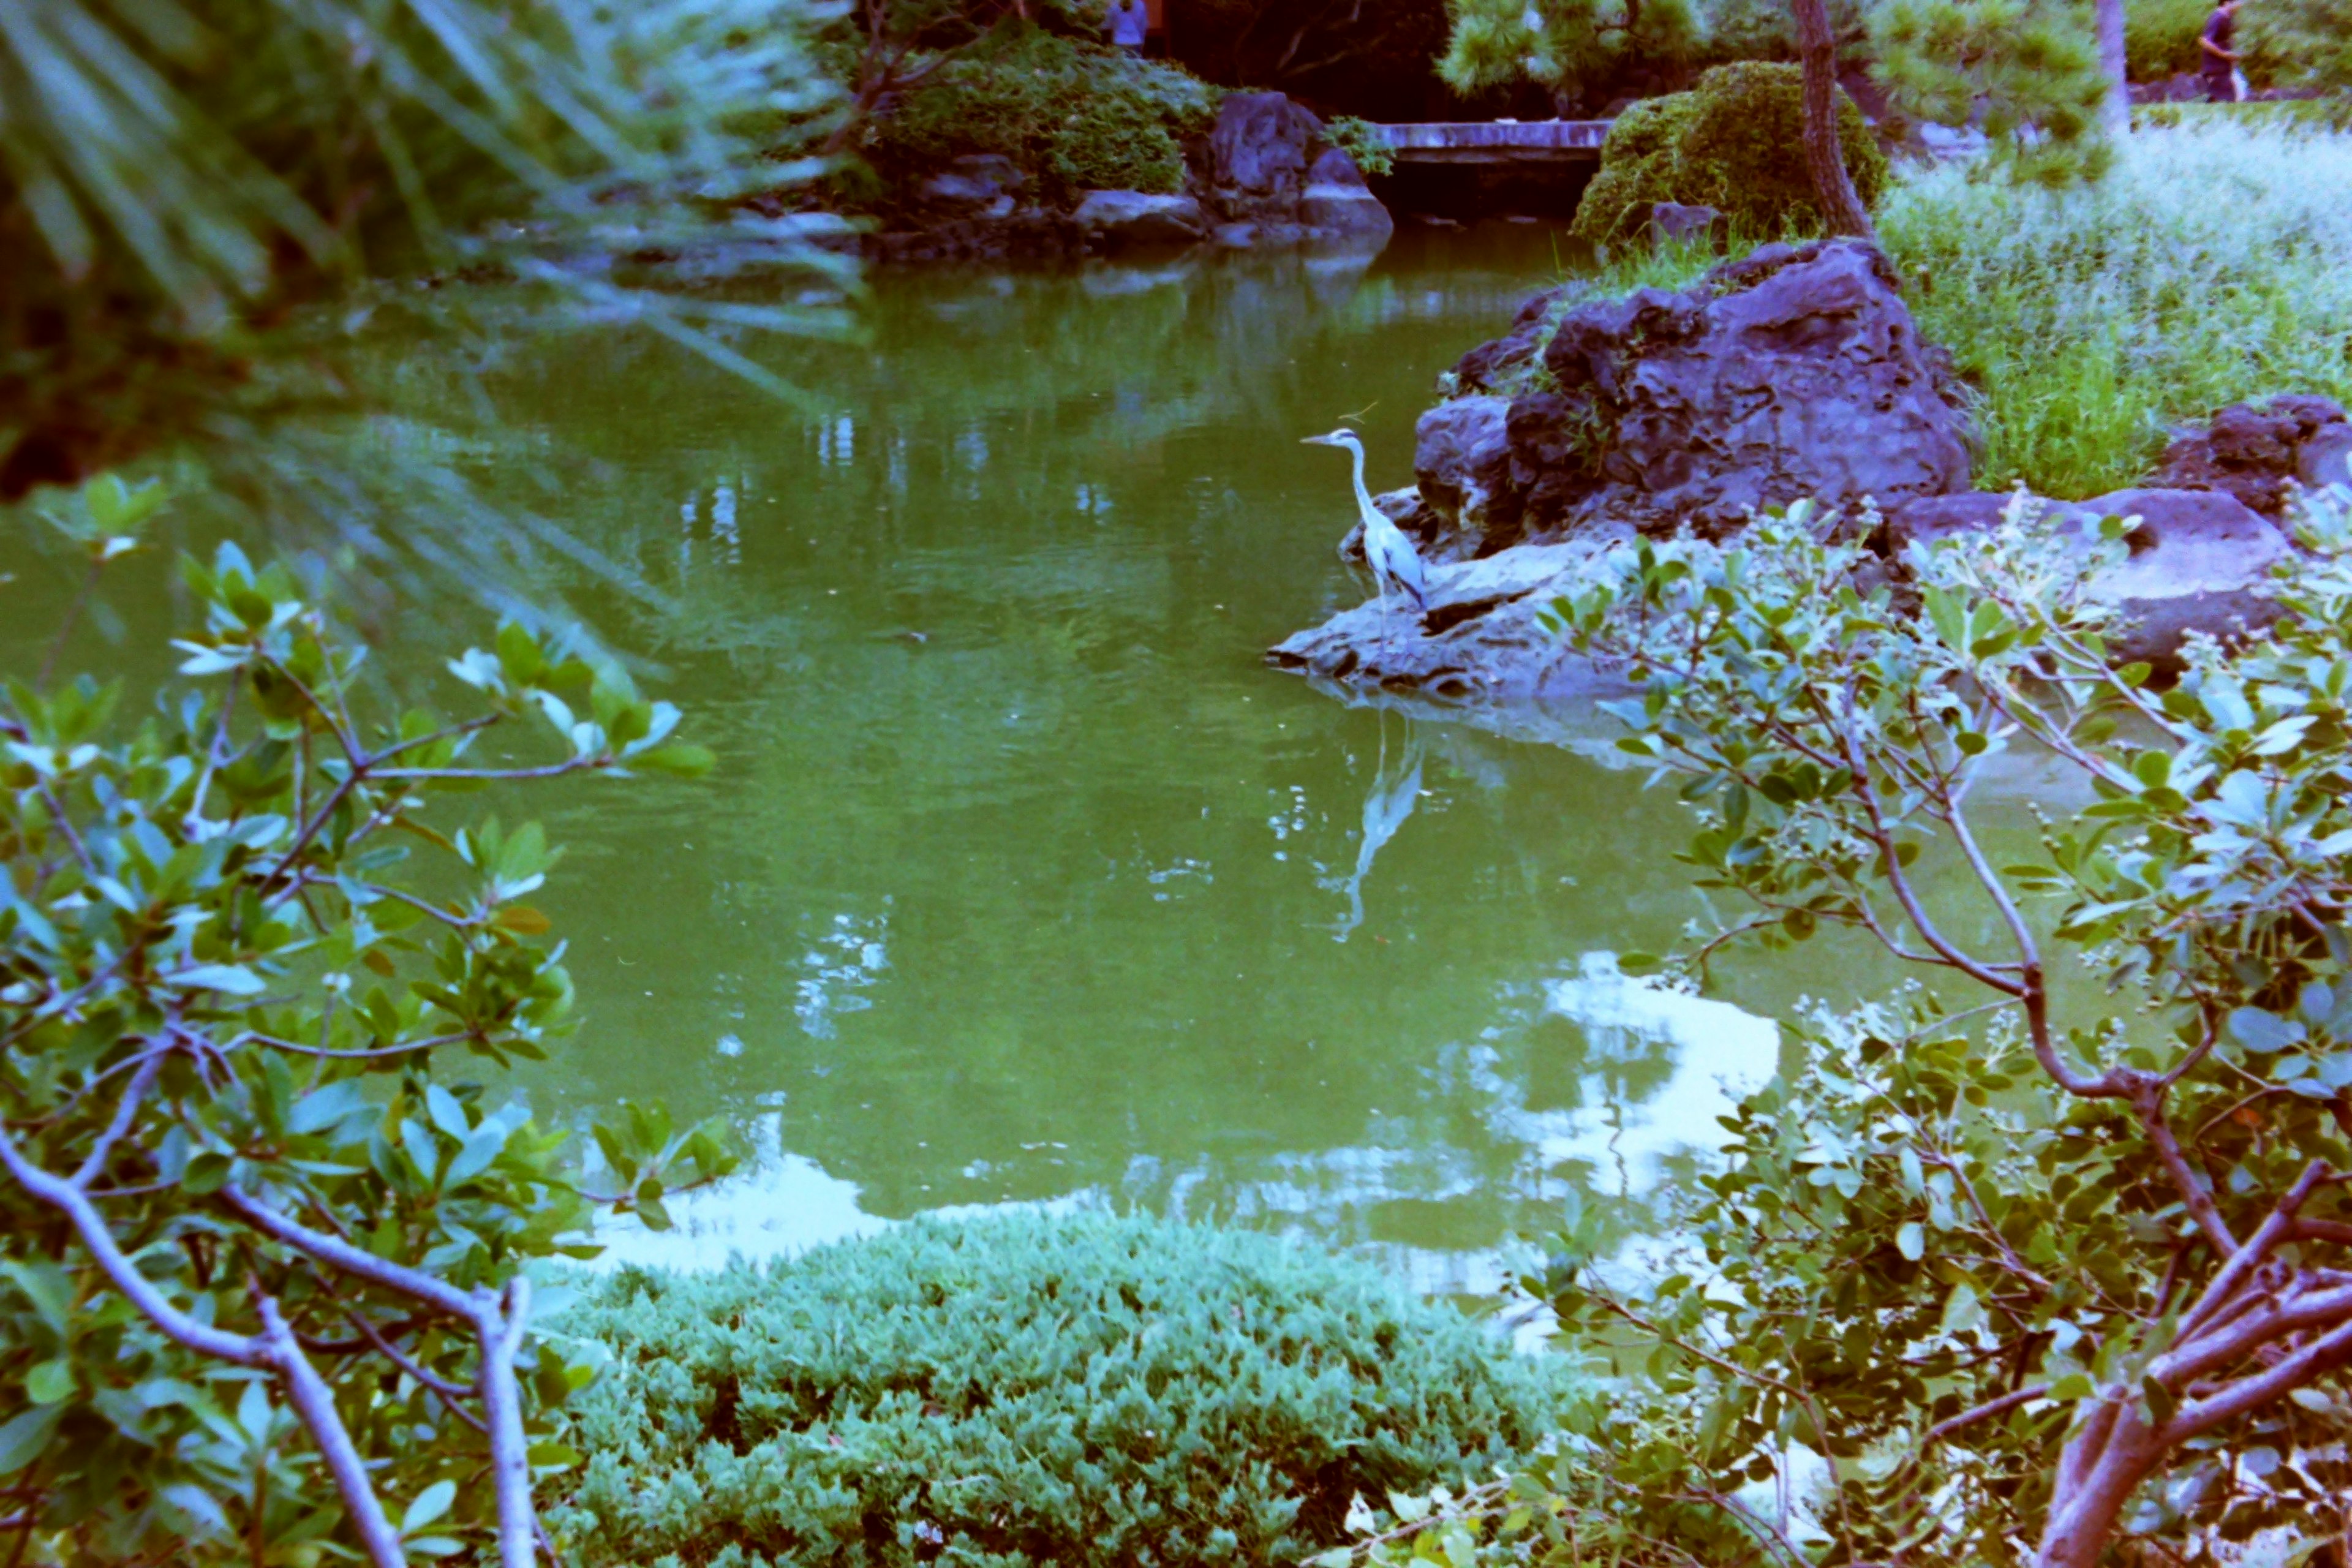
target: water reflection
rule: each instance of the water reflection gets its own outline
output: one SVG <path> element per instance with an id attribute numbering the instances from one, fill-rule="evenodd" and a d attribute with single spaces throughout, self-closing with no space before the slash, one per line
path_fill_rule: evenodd
<path id="1" fill-rule="evenodd" d="M 1621 1223 L 1636 1223 L 1679 1157 L 1710 1149 L 1718 1140 L 1715 1118 L 1769 1079 L 1780 1060 L 1777 1029 L 1731 1005 L 1676 993 L 1622 975 L 1610 953 L 1591 952 L 1571 973 L 1545 978 L 1503 1000 L 1502 1016 L 1471 1041 L 1441 1048 L 1429 1062 L 1391 1082 L 1357 1141 L 1327 1148 L 1282 1147 L 1261 1130 L 1236 1129 L 1224 1144 L 1180 1161 L 1137 1153 L 1115 1179 L 1077 1183 L 1025 1207 L 1144 1207 L 1303 1231 L 1377 1256 L 1417 1290 L 1489 1295 L 1503 1288 L 1514 1252 L 1500 1237 L 1541 1235 L 1567 1184 L 1618 1201 Z M 778 1110 L 756 1121 L 757 1169 L 747 1178 L 672 1201 L 677 1230 L 655 1235 L 630 1220 L 607 1227 L 605 1266 L 772 1257 L 877 1230 L 892 1221 L 867 1205 L 860 1188 L 793 1150 L 793 1117 Z M 1069 1169 L 1069 1145 L 1056 1141 L 1022 1145 L 1022 1162 L 1031 1172 Z M 976 1192 L 1012 1174 L 1012 1161 L 975 1160 L 957 1173 Z M 1014 1202 L 1001 1195 L 976 1203 L 940 1202 L 926 1208 L 960 1210 Z"/>
<path id="2" fill-rule="evenodd" d="M 506 441 L 452 455 L 472 482 L 559 513 L 593 581 L 551 548 L 529 593 L 570 595 L 721 757 L 711 784 L 579 784 L 485 804 L 541 817 L 571 852 L 543 902 L 568 937 L 586 1028 L 520 1090 L 557 1121 L 626 1098 L 732 1120 L 763 1153 L 757 1174 L 677 1205 L 692 1227 L 658 1255 L 713 1262 L 732 1247 L 761 1253 L 941 1207 L 1006 1203 L 1134 1203 L 1300 1228 L 1387 1257 L 1423 1284 L 1489 1280 L 1507 1237 L 1543 1231 L 1566 1184 L 1636 1196 L 1718 1105 L 1717 1079 L 1750 1083 L 1769 1066 L 1769 1031 L 1723 1005 L 1655 997 L 1576 955 L 1666 946 L 1701 908 L 1671 857 L 1687 826 L 1673 798 L 1560 745 L 1331 699 L 1262 666 L 1265 647 L 1363 595 L 1333 548 L 1354 517 L 1347 489 L 1299 437 L 1360 408 L 1375 489 L 1408 479 L 1413 421 L 1438 374 L 1554 275 L 1549 237 L 1526 228 L 1486 237 L 1402 237 L 1374 264 L 1251 257 L 1154 271 L 882 276 L 866 342 L 768 352 L 820 407 L 783 405 L 677 351 L 627 336 L 514 346 L 472 382 L 414 342 L 387 344 L 383 395 L 415 426 L 478 396 L 507 420 Z M 1803 993 L 1842 997 L 1882 979 L 1853 947 L 1827 943 L 1735 980 L 1730 999 L 1770 1016 Z M 428 689 L 449 639 L 484 636 L 472 599 L 426 604 L 378 667 Z M 162 631 L 176 620 L 162 562 L 131 621 Z"/>
<path id="3" fill-rule="evenodd" d="M 1381 735 L 1382 756 L 1364 802 L 1358 855 L 1353 872 L 1339 884 L 1349 901 L 1349 910 L 1335 932 L 1336 940 L 1343 942 L 1364 922 L 1363 884 L 1381 849 L 1391 839 L 1412 813 L 1422 795 L 1423 742 L 1409 734 L 1401 757 L 1392 767 L 1386 756 L 1387 737 L 1384 727 Z"/>

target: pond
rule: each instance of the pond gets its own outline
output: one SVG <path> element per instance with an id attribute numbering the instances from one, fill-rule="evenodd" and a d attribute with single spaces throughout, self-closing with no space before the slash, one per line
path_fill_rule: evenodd
<path id="1" fill-rule="evenodd" d="M 1617 977 L 1611 952 L 1664 948 L 1704 907 L 1672 857 L 1689 827 L 1682 807 L 1594 746 L 1565 749 L 1337 700 L 1262 664 L 1265 647 L 1368 592 L 1333 548 L 1353 517 L 1344 456 L 1298 442 L 1349 416 L 1366 434 L 1375 489 L 1411 481 L 1412 429 L 1439 373 L 1559 274 L 1564 237 L 1536 225 L 1407 232 L 1377 261 L 1261 258 L 1045 273 L 905 272 L 877 277 L 863 342 L 767 353 L 807 396 L 787 404 L 673 348 L 629 333 L 508 342 L 466 384 L 563 485 L 557 521 L 608 566 L 577 603 L 722 760 L 708 784 L 582 784 L 521 800 L 571 851 L 543 903 L 570 938 L 587 1027 L 525 1090 L 554 1117 L 634 1097 L 735 1121 L 758 1155 L 749 1173 L 677 1204 L 678 1232 L 615 1234 L 615 1256 L 688 1264 L 790 1249 L 929 1210 L 1011 1203 L 1132 1205 L 1291 1229 L 1378 1258 L 1422 1289 L 1491 1289 L 1510 1237 L 1545 1234 L 1567 1189 L 1638 1199 L 1685 1145 L 1707 1146 L 1726 1086 L 1754 1087 L 1778 1062 L 1773 1016 L 1808 994 L 1845 997 L 1886 977 L 1854 946 L 1824 944 L 1730 973 L 1720 1001 L 1672 996 Z M 486 635 L 486 615 L 457 592 L 425 607 L 436 639 Z M 438 396 L 431 349 L 384 366 L 411 402 Z M 528 487 L 485 460 L 480 483 Z"/>

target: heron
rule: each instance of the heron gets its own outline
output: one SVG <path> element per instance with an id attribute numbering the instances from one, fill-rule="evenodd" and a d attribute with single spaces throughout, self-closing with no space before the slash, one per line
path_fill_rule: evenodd
<path id="1" fill-rule="evenodd" d="M 1384 635 L 1387 626 L 1388 597 L 1391 586 L 1412 601 L 1418 612 L 1427 613 L 1425 567 L 1409 537 L 1376 506 L 1365 482 L 1365 453 L 1360 438 L 1355 431 L 1342 427 L 1326 435 L 1305 437 L 1303 443 L 1339 447 L 1350 453 L 1353 466 L 1353 482 L 1364 534 L 1364 551 L 1380 595 Z"/>

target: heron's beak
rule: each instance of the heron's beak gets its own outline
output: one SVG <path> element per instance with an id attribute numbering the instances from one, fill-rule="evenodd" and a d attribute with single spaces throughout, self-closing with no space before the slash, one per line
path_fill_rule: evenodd
<path id="1" fill-rule="evenodd" d="M 1329 436 L 1318 435 L 1301 438 L 1301 444 L 1322 445 L 1334 445 Z"/>

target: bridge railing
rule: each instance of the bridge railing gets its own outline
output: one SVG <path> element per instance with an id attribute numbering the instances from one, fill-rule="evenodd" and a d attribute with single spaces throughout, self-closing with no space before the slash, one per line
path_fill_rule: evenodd
<path id="1" fill-rule="evenodd" d="M 1426 122 L 1381 124 L 1374 128 L 1400 161 L 1428 163 L 1496 163 L 1596 160 L 1613 121 L 1540 121 Z"/>

